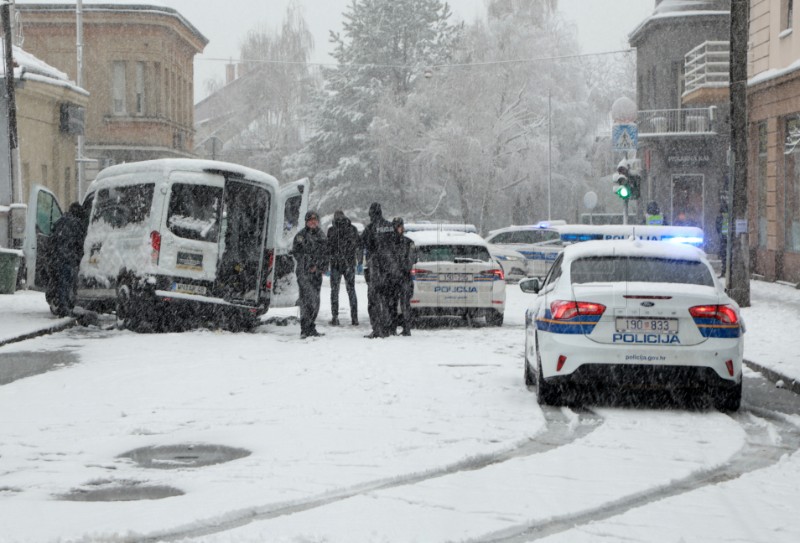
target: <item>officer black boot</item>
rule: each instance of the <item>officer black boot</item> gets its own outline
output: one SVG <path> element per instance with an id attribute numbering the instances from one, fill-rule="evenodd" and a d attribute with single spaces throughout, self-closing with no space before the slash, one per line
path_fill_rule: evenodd
<path id="1" fill-rule="evenodd" d="M 338 316 L 334 315 L 331 320 L 330 323 L 330 324 L 334 326 L 338 326 L 340 324 L 338 318 Z"/>

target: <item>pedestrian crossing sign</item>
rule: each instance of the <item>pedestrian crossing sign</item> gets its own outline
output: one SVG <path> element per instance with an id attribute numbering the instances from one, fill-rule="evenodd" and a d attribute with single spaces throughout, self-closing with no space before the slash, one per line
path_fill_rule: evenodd
<path id="1" fill-rule="evenodd" d="M 632 124 L 614 124 L 612 130 L 612 147 L 614 151 L 636 151 L 638 147 L 638 128 L 636 124 L 630 123 Z"/>

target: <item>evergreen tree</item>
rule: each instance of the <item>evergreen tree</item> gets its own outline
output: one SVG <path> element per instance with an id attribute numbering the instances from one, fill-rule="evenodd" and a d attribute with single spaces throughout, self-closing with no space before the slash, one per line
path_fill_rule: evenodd
<path id="1" fill-rule="evenodd" d="M 314 198 L 319 208 L 330 211 L 336 208 L 365 209 L 372 200 L 380 200 L 387 204 L 396 203 L 403 198 L 401 190 L 407 176 L 403 162 L 380 148 L 379 127 L 386 123 L 381 117 L 382 109 L 404 104 L 419 78 L 429 66 L 446 61 L 450 57 L 460 29 L 450 23 L 451 12 L 447 4 L 439 0 L 353 0 L 344 14 L 343 34 L 331 33 L 337 67 L 324 71 L 325 81 L 313 107 L 311 121 L 313 133 L 305 149 L 286 162 L 286 170 L 294 176 L 309 175 L 314 181 Z"/>

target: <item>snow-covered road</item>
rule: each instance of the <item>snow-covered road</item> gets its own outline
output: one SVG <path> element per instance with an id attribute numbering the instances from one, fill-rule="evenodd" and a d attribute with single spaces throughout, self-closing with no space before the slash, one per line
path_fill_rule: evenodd
<path id="1" fill-rule="evenodd" d="M 548 541 L 731 541 L 800 541 L 797 488 L 800 478 L 795 419 L 746 409 L 732 417 L 712 411 L 600 408 L 584 411 L 539 409 L 534 394 L 521 385 L 525 295 L 512 285 L 503 328 L 455 326 L 416 330 L 411 338 L 363 339 L 368 327 L 325 326 L 330 316 L 325 290 L 319 328 L 327 336 L 301 342 L 297 325 L 274 317 L 294 313 L 277 311 L 253 335 L 211 331 L 144 335 L 98 329 L 77 329 L 4 347 L 3 353 L 71 351 L 79 362 L 0 386 L 0 542 L 162 540 L 336 542 L 532 540 L 543 537 Z M 196 467 L 177 458 L 157 469 L 137 464 L 123 454 L 146 446 L 228 446 L 249 452 L 244 458 Z M 166 498 L 92 502 L 93 497 L 159 497 Z M 366 321 L 364 284 L 359 283 L 362 321 Z"/>

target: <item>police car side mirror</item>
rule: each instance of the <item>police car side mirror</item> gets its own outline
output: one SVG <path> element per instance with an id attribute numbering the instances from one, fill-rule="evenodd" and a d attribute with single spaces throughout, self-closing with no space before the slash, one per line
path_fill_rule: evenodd
<path id="1" fill-rule="evenodd" d="M 521 290 L 526 293 L 538 294 L 541 289 L 541 286 L 538 278 L 528 278 L 520 281 L 519 284 Z"/>

